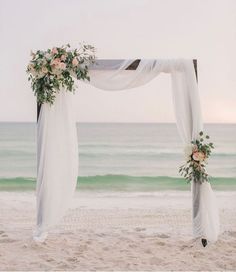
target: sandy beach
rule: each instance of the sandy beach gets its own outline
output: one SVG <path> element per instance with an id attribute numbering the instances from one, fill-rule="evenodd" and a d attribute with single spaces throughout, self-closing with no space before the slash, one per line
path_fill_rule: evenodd
<path id="1" fill-rule="evenodd" d="M 218 192 L 217 197 L 220 209 L 221 229 L 221 234 L 218 241 L 203 248 L 198 240 L 191 239 L 191 197 L 189 192 L 167 192 L 145 193 L 76 192 L 72 206 L 60 224 L 49 235 L 48 239 L 43 244 L 36 244 L 32 239 L 32 231 L 35 220 L 35 194 L 31 192 L 0 192 L 0 205 L 1 216 L 0 227 L 0 270 L 63 270 L 103 270 L 107 271 L 114 270 L 196 270 L 236 270 L 236 214 L 235 210 L 236 192 Z"/>

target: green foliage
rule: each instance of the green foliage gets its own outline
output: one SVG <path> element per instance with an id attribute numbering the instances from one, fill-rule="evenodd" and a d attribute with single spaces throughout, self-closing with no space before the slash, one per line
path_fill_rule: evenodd
<path id="1" fill-rule="evenodd" d="M 32 59 L 27 67 L 28 79 L 31 83 L 32 90 L 37 98 L 37 102 L 40 104 L 46 103 L 53 104 L 57 93 L 59 92 L 61 87 L 68 91 L 73 92 L 75 89 L 75 83 L 74 79 L 81 80 L 90 80 L 88 70 L 89 65 L 95 62 L 95 49 L 90 45 L 83 45 L 78 49 L 71 50 L 68 43 L 66 46 L 52 48 L 45 51 L 39 50 L 35 53 L 31 53 Z"/>
<path id="2" fill-rule="evenodd" d="M 211 153 L 214 148 L 214 144 L 211 142 L 205 142 L 206 138 L 208 141 L 210 138 L 207 134 L 205 137 L 202 131 L 199 134 L 199 138 L 194 141 L 191 142 L 191 151 L 188 155 L 187 153 L 188 158 L 186 163 L 179 168 L 179 173 L 189 182 L 193 181 L 201 183 L 210 181 L 209 180 L 209 176 L 206 170 L 207 159 L 210 157 Z"/>

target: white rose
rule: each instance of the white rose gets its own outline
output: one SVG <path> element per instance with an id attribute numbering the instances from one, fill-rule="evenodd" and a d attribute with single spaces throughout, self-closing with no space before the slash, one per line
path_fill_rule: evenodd
<path id="1" fill-rule="evenodd" d="M 48 61 L 49 60 L 51 59 L 51 54 L 47 53 L 46 52 L 45 57 Z"/>
<path id="2" fill-rule="evenodd" d="M 36 73 L 37 78 L 41 78 L 44 77 L 45 74 L 41 71 Z"/>
<path id="3" fill-rule="evenodd" d="M 62 70 L 61 69 L 53 68 L 52 71 L 52 73 L 58 76 L 62 73 Z"/>
<path id="4" fill-rule="evenodd" d="M 46 74 L 48 73 L 48 69 L 45 67 L 43 67 L 42 70 L 43 73 Z"/>
<path id="5" fill-rule="evenodd" d="M 33 64 L 31 62 L 28 66 L 28 69 L 30 73 L 34 76 L 36 76 L 37 73 L 35 69 L 34 68 Z"/>
<path id="6" fill-rule="evenodd" d="M 73 57 L 72 64 L 73 66 L 77 66 L 79 62 L 78 61 L 76 57 L 74 59 Z"/>

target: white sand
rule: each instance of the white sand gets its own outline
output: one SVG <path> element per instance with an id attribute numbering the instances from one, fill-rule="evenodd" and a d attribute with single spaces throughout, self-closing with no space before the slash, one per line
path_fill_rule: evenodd
<path id="1" fill-rule="evenodd" d="M 190 211 L 191 203 L 190 193 L 186 192 L 134 193 L 77 193 L 73 205 L 75 209 L 69 211 L 63 221 L 48 238 L 44 244 L 36 244 L 31 238 L 35 217 L 35 201 L 33 192 L 0 192 L 0 270 L 90 270 L 213 270 L 236 270 L 236 192 L 220 192 L 216 194 L 219 201 L 222 232 L 218 241 L 203 248 L 199 241 L 193 240 L 191 236 L 191 215 Z"/>

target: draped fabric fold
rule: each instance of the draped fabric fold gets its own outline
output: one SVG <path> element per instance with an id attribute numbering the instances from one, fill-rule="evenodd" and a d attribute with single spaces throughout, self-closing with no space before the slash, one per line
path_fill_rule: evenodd
<path id="1" fill-rule="evenodd" d="M 203 127 L 201 110 L 197 84 L 193 65 L 191 61 L 183 60 L 183 65 L 181 73 L 173 71 L 171 72 L 173 97 L 176 119 L 178 130 L 184 144 L 189 145 L 192 140 L 196 140 L 199 136 L 199 132 L 203 130 Z M 194 237 L 201 237 L 213 242 L 217 240 L 219 232 L 219 218 L 217 205 L 215 197 L 209 182 L 200 183 L 192 182 L 191 186 L 192 194 L 192 209 L 193 231 Z"/>
<path id="2" fill-rule="evenodd" d="M 115 70 L 108 66 L 103 66 L 98 70 L 94 70 L 90 71 L 90 84 L 100 89 L 113 91 L 116 90 L 124 90 L 140 86 L 146 84 L 162 72 L 170 74 L 172 83 L 172 94 L 177 126 L 179 133 L 184 145 L 188 145 L 199 136 L 199 132 L 203 130 L 202 116 L 197 83 L 192 60 L 178 59 L 170 59 L 164 60 L 159 59 L 155 60 L 142 60 L 136 70 L 124 70 L 135 60 L 125 60 L 119 63 L 120 67 Z M 218 210 L 216 200 L 213 192 L 210 183 L 205 183 L 201 184 L 192 182 L 191 188 L 192 192 L 192 209 L 193 231 L 194 237 L 200 237 L 208 239 L 210 241 L 216 241 L 219 233 L 219 221 Z M 110 63 L 111 67 L 116 64 Z"/>
<path id="3" fill-rule="evenodd" d="M 75 128 L 75 122 L 72 115 L 69 99 L 71 94 L 64 91 L 57 95 L 56 102 L 53 106 L 43 105 L 39 119 L 38 130 L 39 135 L 38 142 L 39 146 L 38 155 L 37 204 L 37 224 L 38 238 L 45 231 L 54 224 L 58 222 L 65 212 L 75 187 L 77 175 L 77 142 Z M 137 87 L 146 84 L 162 72 L 166 73 L 170 73 L 172 81 L 172 88 L 177 127 L 182 140 L 185 145 L 190 144 L 192 140 L 196 139 L 199 133 L 202 129 L 202 121 L 200 104 L 197 84 L 192 60 L 185 60 L 181 59 L 171 60 L 141 60 L 136 70 L 125 70 L 135 60 L 129 60 L 99 63 L 100 67 L 95 67 L 89 71 L 90 79 L 90 84 L 97 88 L 110 91 L 123 90 Z M 218 212 L 215 199 L 214 194 L 209 183 L 192 183 L 193 217 L 193 231 L 194 237 L 201 237 L 213 241 L 217 240 L 219 229 L 219 223 Z"/>
<path id="4" fill-rule="evenodd" d="M 38 166 L 37 185 L 36 189 L 37 207 L 37 225 L 34 234 L 34 240 L 42 242 L 46 239 L 47 231 L 57 224 L 62 217 L 69 206 L 71 200 L 75 189 L 78 173 L 78 158 L 77 135 L 71 99 L 73 94 L 62 89 L 58 94 L 53 105 L 45 104 L 42 105 L 38 122 L 38 150 L 37 154 Z"/>

